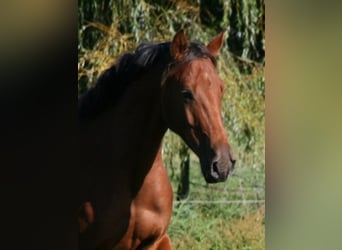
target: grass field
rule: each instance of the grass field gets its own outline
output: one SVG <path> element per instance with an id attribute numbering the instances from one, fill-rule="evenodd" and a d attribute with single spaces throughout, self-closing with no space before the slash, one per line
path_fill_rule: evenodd
<path id="1" fill-rule="evenodd" d="M 172 221 L 169 230 L 169 234 L 172 240 L 174 249 L 227 249 L 240 249 L 244 250 L 257 249 L 265 249 L 264 234 L 264 206 L 252 211 L 251 209 L 243 205 L 228 205 L 224 204 L 216 205 L 191 205 L 185 204 L 183 205 L 176 205 Z"/>
<path id="2" fill-rule="evenodd" d="M 190 183 L 190 191 L 187 199 L 179 202 L 175 201 L 172 220 L 168 232 L 172 240 L 174 249 L 253 249 L 257 250 L 261 249 L 265 249 L 265 231 L 264 226 L 265 214 L 264 197 L 265 199 L 264 184 L 264 172 L 263 163 L 253 165 L 251 156 L 242 157 L 236 167 L 233 175 L 229 177 L 228 181 L 224 183 L 214 184 L 206 184 L 202 176 L 196 155 L 191 154 Z M 174 192 L 177 188 L 179 175 L 176 171 L 170 172 Z M 173 163 L 177 165 L 177 161 Z"/>
<path id="3" fill-rule="evenodd" d="M 173 215 L 168 232 L 172 240 L 174 249 L 264 249 L 264 202 L 264 189 L 256 184 L 260 181 L 257 181 L 258 175 L 262 180 L 262 173 L 258 173 L 241 168 L 236 170 L 237 174 L 233 174 L 226 183 L 214 184 L 209 185 L 205 183 L 197 163 L 193 163 L 190 171 L 191 181 L 189 197 L 185 201 L 175 202 Z M 176 190 L 177 183 L 173 182 L 174 190 Z M 253 203 L 258 200 L 261 203 Z"/>

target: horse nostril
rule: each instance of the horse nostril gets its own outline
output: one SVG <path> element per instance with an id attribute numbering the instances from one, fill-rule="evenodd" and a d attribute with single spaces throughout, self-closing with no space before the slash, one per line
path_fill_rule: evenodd
<path id="1" fill-rule="evenodd" d="M 230 160 L 232 164 L 232 169 L 234 169 L 236 161 L 236 159 L 230 159 Z"/>
<path id="2" fill-rule="evenodd" d="M 218 174 L 219 174 L 218 163 L 216 160 L 214 163 L 213 161 L 213 172 L 217 173 Z"/>

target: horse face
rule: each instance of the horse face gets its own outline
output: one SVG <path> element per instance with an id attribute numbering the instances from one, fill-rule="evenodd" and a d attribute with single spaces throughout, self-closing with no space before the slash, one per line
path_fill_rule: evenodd
<path id="1" fill-rule="evenodd" d="M 233 169 L 235 163 L 223 124 L 221 114 L 221 104 L 224 88 L 223 82 L 218 75 L 214 65 L 210 58 L 198 58 L 187 63 L 176 66 L 168 75 L 163 85 L 162 103 L 164 118 L 168 127 L 183 138 L 189 147 L 196 153 L 200 160 L 201 167 L 204 178 L 209 183 L 221 182 L 226 180 L 229 174 Z M 214 46 L 210 43 L 207 47 L 210 53 L 216 57 L 217 51 L 209 50 Z M 175 54 L 180 51 L 173 51 L 174 56 Z M 216 39 L 216 42 L 223 42 Z M 183 45 L 184 49 L 188 46 Z M 176 35 L 173 43 L 175 43 Z"/>

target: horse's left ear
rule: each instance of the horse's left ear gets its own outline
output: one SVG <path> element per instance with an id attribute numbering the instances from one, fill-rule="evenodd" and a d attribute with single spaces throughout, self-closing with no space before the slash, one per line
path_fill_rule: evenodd
<path id="1" fill-rule="evenodd" d="M 183 60 L 188 48 L 188 41 L 184 32 L 184 30 L 181 30 L 177 32 L 173 39 L 171 46 L 171 54 L 174 59 L 178 61 L 179 61 Z"/>
<path id="2" fill-rule="evenodd" d="M 219 51 L 223 44 L 224 34 L 225 36 L 226 31 L 223 31 L 210 42 L 209 43 L 207 46 L 207 48 L 211 54 L 215 57 L 217 57 L 219 53 Z"/>

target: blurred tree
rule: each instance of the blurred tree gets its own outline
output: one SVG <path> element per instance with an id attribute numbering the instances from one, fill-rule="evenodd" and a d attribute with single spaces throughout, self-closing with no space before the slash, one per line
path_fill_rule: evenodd
<path id="1" fill-rule="evenodd" d="M 112 0 L 78 0 L 78 31 L 79 47 L 91 49 L 95 44 L 101 36 L 101 32 L 95 28 L 91 26 L 87 26 L 87 22 L 94 22 L 101 23 L 109 26 L 112 22 Z"/>
<path id="2" fill-rule="evenodd" d="M 224 13 L 223 4 L 222 0 L 201 0 L 200 3 L 200 19 L 202 24 L 213 29 L 218 30 L 222 29 L 221 24 L 223 17 Z"/>
<path id="3" fill-rule="evenodd" d="M 264 0 L 232 0 L 228 1 L 224 0 L 200 0 L 200 17 L 201 23 L 209 29 L 214 29 L 217 33 L 224 29 L 228 29 L 229 30 L 227 39 L 229 51 L 238 57 L 247 58 L 262 63 L 264 60 L 265 53 L 264 38 L 265 27 L 264 23 L 265 17 L 264 4 Z"/>
<path id="4" fill-rule="evenodd" d="M 180 200 L 185 199 L 188 197 L 189 193 L 190 185 L 189 187 L 190 181 L 189 175 L 190 167 L 190 154 L 188 146 L 183 142 L 182 143 L 181 147 L 179 151 L 179 155 L 181 160 L 180 169 L 181 170 L 180 179 L 178 186 L 177 195 L 177 200 Z"/>

